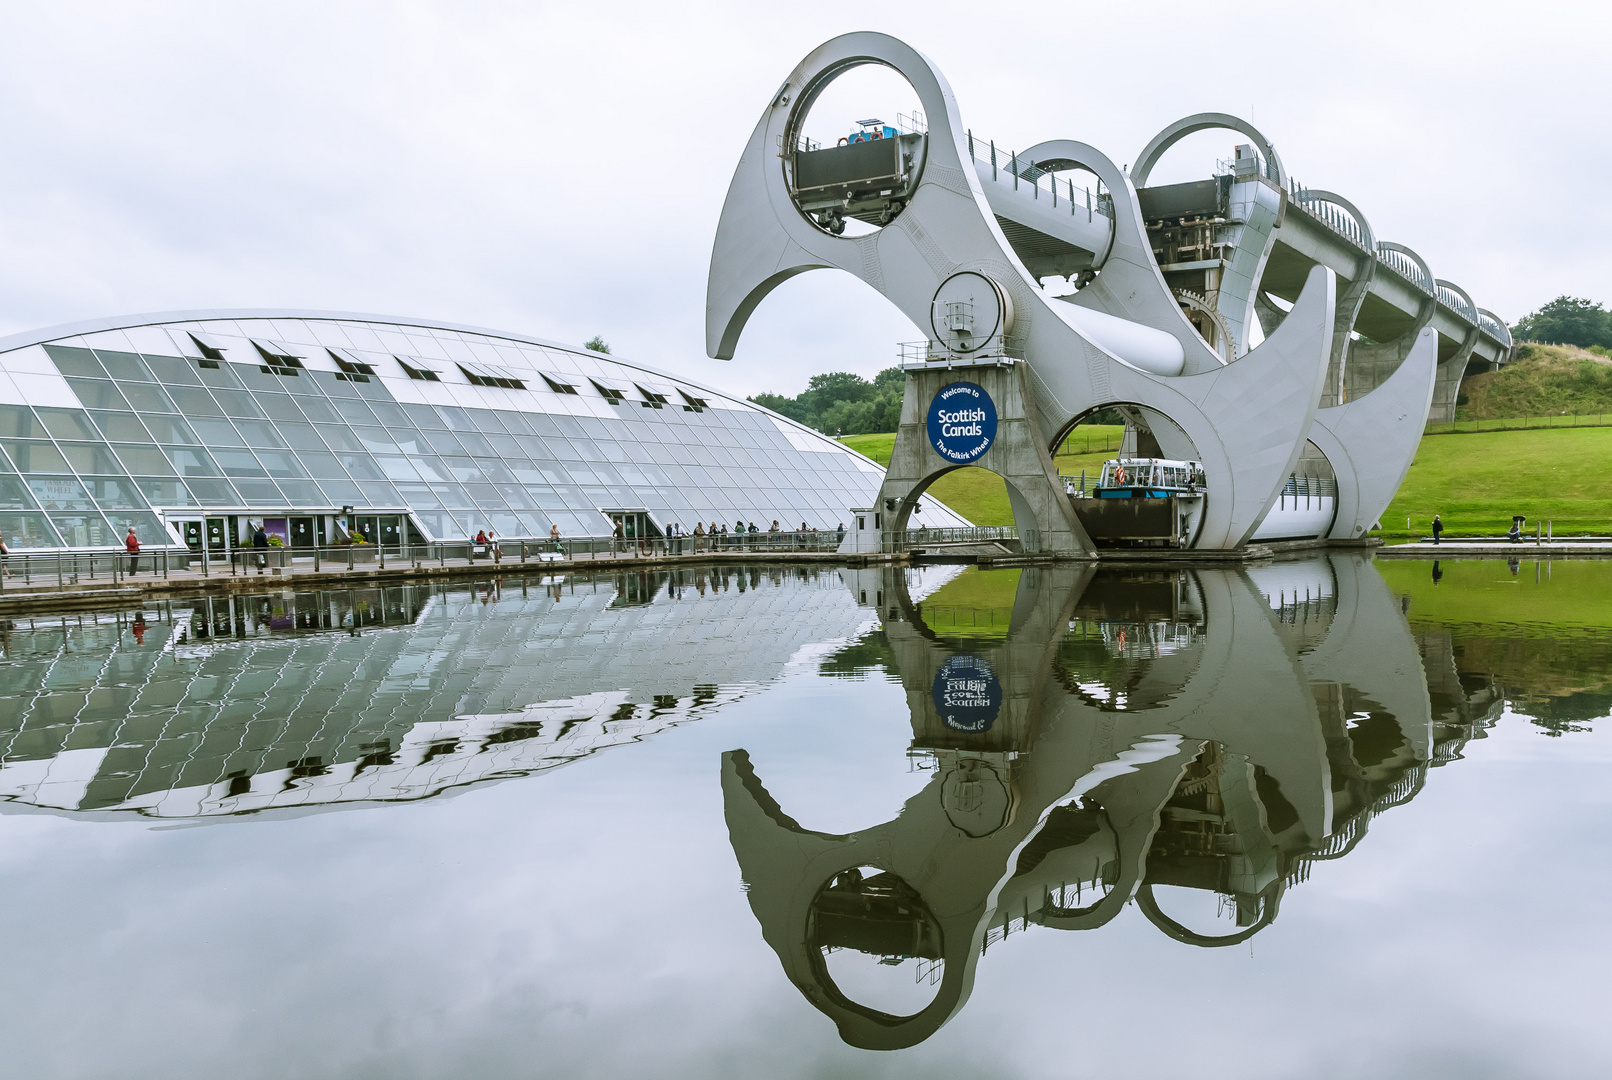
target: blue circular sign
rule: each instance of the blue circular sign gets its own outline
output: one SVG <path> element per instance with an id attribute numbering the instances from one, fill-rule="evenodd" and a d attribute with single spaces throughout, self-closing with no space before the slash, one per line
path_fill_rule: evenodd
<path id="1" fill-rule="evenodd" d="M 959 464 L 971 462 L 982 456 L 993 443 L 997 430 L 997 413 L 993 401 L 983 388 L 971 382 L 955 382 L 940 390 L 933 399 L 928 414 L 928 436 L 931 445 L 942 458 L 949 462 Z"/>
<path id="2" fill-rule="evenodd" d="M 939 716 L 948 727 L 961 732 L 978 733 L 988 731 L 996 719 L 1002 703 L 1001 685 L 987 661 L 977 656 L 964 654 L 951 657 L 941 665 L 934 680 L 932 694 Z"/>

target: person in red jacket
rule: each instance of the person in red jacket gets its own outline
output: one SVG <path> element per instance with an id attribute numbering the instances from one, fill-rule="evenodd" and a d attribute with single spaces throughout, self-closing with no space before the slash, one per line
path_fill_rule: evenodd
<path id="1" fill-rule="evenodd" d="M 128 575 L 133 576 L 137 573 L 140 545 L 134 526 L 129 526 L 125 544 L 128 555 Z"/>

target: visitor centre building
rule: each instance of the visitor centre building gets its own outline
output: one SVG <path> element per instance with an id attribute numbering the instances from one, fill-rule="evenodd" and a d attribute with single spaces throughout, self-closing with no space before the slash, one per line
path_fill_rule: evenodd
<path id="1" fill-rule="evenodd" d="M 427 321 L 302 311 L 209 311 L 102 320 L 0 339 L 0 535 L 11 550 L 119 548 L 130 525 L 144 544 L 220 549 L 247 543 L 256 523 L 292 548 L 341 542 L 356 532 L 385 544 L 464 540 L 485 529 L 508 539 L 607 536 L 619 519 L 628 535 L 643 537 L 714 522 L 833 529 L 874 499 L 884 472 L 877 464 L 827 437 L 749 402 L 615 357 L 520 336 Z M 967 525 L 943 506 L 926 498 L 923 525 Z"/>

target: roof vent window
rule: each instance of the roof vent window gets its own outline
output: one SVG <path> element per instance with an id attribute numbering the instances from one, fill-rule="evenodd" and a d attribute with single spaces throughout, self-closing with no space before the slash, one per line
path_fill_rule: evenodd
<path id="1" fill-rule="evenodd" d="M 492 365 L 464 362 L 458 362 L 457 366 L 472 385 L 487 387 L 499 387 L 509 389 L 525 389 L 524 381 L 508 370 Z"/>
<path id="2" fill-rule="evenodd" d="M 669 403 L 669 396 L 650 389 L 641 384 L 634 384 L 644 399 L 640 404 L 645 408 L 660 409 Z"/>
<path id="3" fill-rule="evenodd" d="M 613 405 L 621 405 L 625 398 L 625 391 L 596 379 L 590 379 L 590 381 L 605 399 Z"/>
<path id="4" fill-rule="evenodd" d="M 539 374 L 552 391 L 558 394 L 578 395 L 578 391 L 575 385 L 565 377 L 555 373 L 544 372 Z"/>
<path id="5" fill-rule="evenodd" d="M 223 347 L 212 336 L 196 331 L 188 331 L 179 340 L 182 352 L 196 360 L 198 367 L 217 369 L 224 358 Z"/>
<path id="6" fill-rule="evenodd" d="M 416 357 L 403 358 L 397 357 L 398 363 L 410 379 L 418 381 L 424 381 L 441 382 L 438 372 L 424 365 L 420 358 Z"/>
<path id="7" fill-rule="evenodd" d="M 377 375 L 374 369 L 369 363 L 359 360 L 355 354 L 343 349 L 327 347 L 327 351 L 340 369 L 335 377 L 340 381 L 367 383 L 371 376 Z"/>
<path id="8" fill-rule="evenodd" d="M 295 348 L 283 342 L 267 339 L 250 339 L 253 345 L 267 362 L 259 367 L 265 373 L 272 373 L 285 377 L 295 377 L 299 375 L 298 369 L 304 368 L 301 353 Z"/>

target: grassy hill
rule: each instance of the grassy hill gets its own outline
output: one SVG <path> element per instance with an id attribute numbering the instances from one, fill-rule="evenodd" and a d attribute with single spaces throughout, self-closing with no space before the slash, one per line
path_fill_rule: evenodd
<path id="1" fill-rule="evenodd" d="M 1427 534 L 1432 514 L 1440 514 L 1450 534 L 1500 535 L 1509 527 L 1512 514 L 1524 514 L 1529 522 L 1550 520 L 1556 535 L 1612 534 L 1612 428 L 1589 427 L 1425 436 L 1404 484 L 1382 519 L 1384 539 L 1392 543 Z M 978 525 L 1012 525 L 1012 518 L 1003 480 L 981 469 L 967 467 L 945 475 L 932 486 L 930 493 Z M 1054 460 L 1062 473 L 1096 472 L 1111 454 L 1120 433 L 1119 427 L 1093 428 L 1093 451 L 1086 453 L 1086 427 L 1080 428 L 1077 446 L 1067 446 Z M 848 436 L 842 441 L 883 464 L 889 460 L 894 434 Z"/>
<path id="2" fill-rule="evenodd" d="M 1463 381 L 1457 411 L 1457 420 L 1483 420 L 1550 415 L 1612 414 L 1612 361 L 1603 350 L 1589 350 L 1570 345 L 1548 345 L 1524 343 L 1517 345 L 1514 360 L 1500 370 L 1470 376 Z"/>

